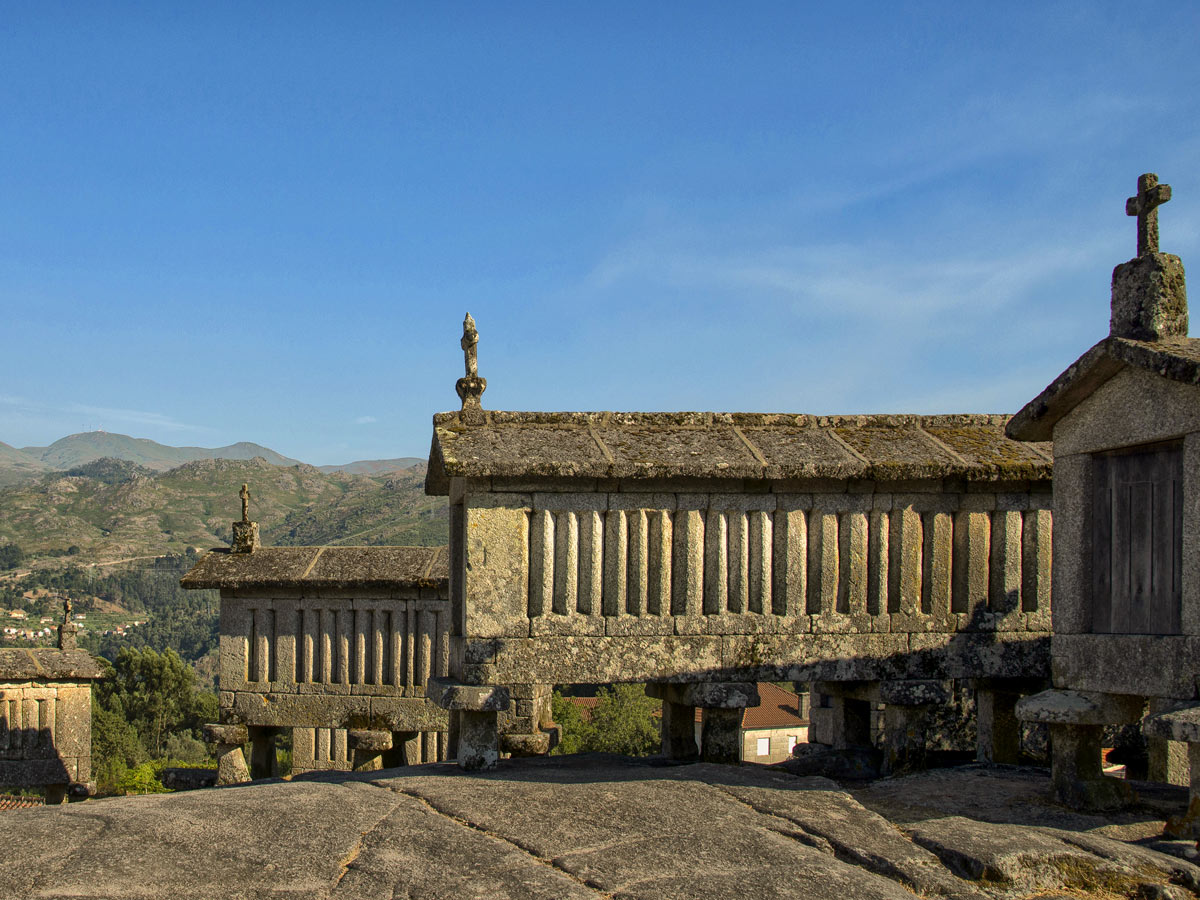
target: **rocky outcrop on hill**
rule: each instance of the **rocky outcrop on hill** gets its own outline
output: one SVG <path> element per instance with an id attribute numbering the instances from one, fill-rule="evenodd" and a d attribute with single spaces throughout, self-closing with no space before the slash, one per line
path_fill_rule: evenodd
<path id="1" fill-rule="evenodd" d="M 1162 822 L 1150 806 L 1104 821 L 1072 814 L 1050 805 L 1048 774 L 1039 770 L 965 768 L 878 782 L 851 794 L 826 779 L 752 766 L 665 766 L 651 761 L 592 756 L 512 760 L 486 774 L 466 774 L 453 765 L 437 764 L 358 775 L 336 775 L 6 812 L 7 864 L 0 868 L 0 895 L 15 898 L 247 898 L 297 896 L 316 898 L 702 898 L 791 897 L 898 900 L 905 898 L 1145 897 L 1184 898 L 1200 891 L 1200 869 L 1185 857 L 1194 845 L 1156 841 Z M 960 814 L 975 798 L 981 818 Z"/>

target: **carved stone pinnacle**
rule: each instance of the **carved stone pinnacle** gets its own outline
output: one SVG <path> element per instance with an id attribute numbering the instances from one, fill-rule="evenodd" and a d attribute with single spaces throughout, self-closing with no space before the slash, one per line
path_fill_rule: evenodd
<path id="1" fill-rule="evenodd" d="M 481 396 L 487 386 L 487 380 L 478 376 L 477 346 L 479 338 L 474 320 L 468 311 L 464 320 L 462 338 L 460 343 L 464 352 L 465 370 L 465 377 L 458 380 L 456 384 L 456 391 L 462 403 L 461 409 L 464 420 L 482 419 Z"/>

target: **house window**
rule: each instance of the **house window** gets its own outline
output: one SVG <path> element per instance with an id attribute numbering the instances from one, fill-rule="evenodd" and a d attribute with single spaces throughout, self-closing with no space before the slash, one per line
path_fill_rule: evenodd
<path id="1" fill-rule="evenodd" d="M 789 754 L 792 752 L 797 742 L 797 737 L 794 735 L 787 735 L 787 749 Z"/>
<path id="2" fill-rule="evenodd" d="M 1181 625 L 1182 513 L 1182 447 L 1177 443 L 1093 456 L 1092 577 L 1092 630 L 1096 633 L 1141 634 L 1180 634 Z"/>
<path id="3" fill-rule="evenodd" d="M 770 738 L 768 737 L 757 738 L 757 756 L 766 756 L 770 754 Z"/>

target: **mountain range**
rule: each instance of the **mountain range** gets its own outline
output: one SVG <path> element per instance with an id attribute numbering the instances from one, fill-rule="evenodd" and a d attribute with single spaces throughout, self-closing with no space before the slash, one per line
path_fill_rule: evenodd
<path id="1" fill-rule="evenodd" d="M 299 461 L 253 442 L 241 442 L 219 448 L 177 447 L 117 433 L 96 431 L 69 435 L 45 447 L 26 447 L 18 449 L 0 442 L 0 486 L 13 485 L 51 471 L 67 471 L 101 459 L 115 459 L 127 461 L 152 471 L 163 472 L 193 461 L 208 459 L 247 460 L 261 458 L 274 465 L 285 466 L 301 465 Z M 318 467 L 323 473 L 385 474 L 410 468 L 424 461 L 415 457 L 384 460 L 370 460 Z"/>

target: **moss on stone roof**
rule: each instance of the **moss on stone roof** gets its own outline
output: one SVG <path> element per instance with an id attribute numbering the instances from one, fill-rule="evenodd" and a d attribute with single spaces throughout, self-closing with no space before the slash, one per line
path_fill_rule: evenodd
<path id="1" fill-rule="evenodd" d="M 487 411 L 481 424 L 465 424 L 456 412 L 436 415 L 426 491 L 431 494 L 447 494 L 451 477 L 560 478 L 659 478 L 690 477 L 769 480 L 812 478 L 896 480 L 959 477 L 971 480 L 1049 480 L 1052 460 L 1047 449 L 1016 442 L 1005 436 L 1006 415 L 932 415 L 817 416 L 790 414 L 719 413 L 534 413 Z"/>
<path id="2" fill-rule="evenodd" d="M 447 553 L 445 548 L 411 547 L 277 547 L 259 549 L 251 553 L 235 553 L 224 547 L 210 551 L 180 581 L 183 588 L 285 588 L 306 587 L 331 589 L 415 587 L 445 588 L 448 581 Z"/>

